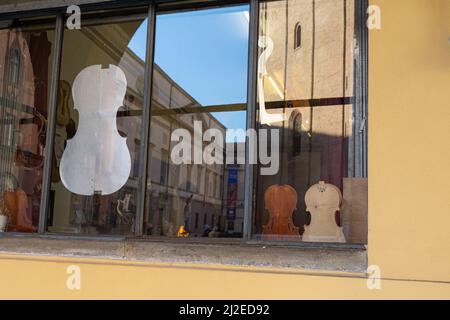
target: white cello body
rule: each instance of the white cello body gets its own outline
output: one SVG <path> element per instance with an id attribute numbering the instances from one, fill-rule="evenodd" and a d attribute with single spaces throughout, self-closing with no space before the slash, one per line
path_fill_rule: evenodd
<path id="1" fill-rule="evenodd" d="M 82 70 L 77 76 L 73 84 L 72 93 L 75 107 L 79 114 L 79 121 L 76 134 L 72 139 L 67 141 L 67 146 L 61 159 L 60 170 L 61 181 L 68 190 L 75 194 L 89 196 L 95 194 L 107 195 L 118 191 L 125 185 L 129 177 L 131 169 L 131 157 L 126 142 L 126 138 L 120 136 L 117 130 L 116 118 L 118 109 L 122 106 L 127 87 L 127 81 L 124 73 L 119 67 L 112 65 L 103 70 L 101 65 L 93 65 Z"/>

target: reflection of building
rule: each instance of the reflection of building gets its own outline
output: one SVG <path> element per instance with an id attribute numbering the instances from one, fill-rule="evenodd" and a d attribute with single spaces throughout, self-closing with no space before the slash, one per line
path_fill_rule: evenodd
<path id="1" fill-rule="evenodd" d="M 224 215 L 226 222 L 225 228 L 227 235 L 239 237 L 243 235 L 244 213 L 244 198 L 245 194 L 244 189 L 245 169 L 245 165 L 239 163 L 238 158 L 242 159 L 245 158 L 245 143 L 235 143 L 233 155 L 227 153 L 227 157 L 234 158 L 234 164 L 227 164 L 225 169 L 224 190 Z M 231 149 L 228 142 L 227 144 L 227 149 Z"/>
<path id="2" fill-rule="evenodd" d="M 151 123 L 149 176 L 151 181 L 149 210 L 147 220 L 147 232 L 156 235 L 174 235 L 183 223 L 193 236 L 201 236 L 205 230 L 217 227 L 223 228 L 222 208 L 224 168 L 222 164 L 206 165 L 203 161 L 203 164 L 190 164 L 176 165 L 171 162 L 170 157 L 173 146 L 177 143 L 170 141 L 172 131 L 181 128 L 187 129 L 194 139 L 194 120 L 202 123 L 203 130 L 211 128 L 219 129 L 225 138 L 225 127 L 208 112 L 183 113 L 183 108 L 190 107 L 201 107 L 198 102 L 179 86 L 156 65 L 154 76 L 152 107 L 153 114 Z M 170 108 L 177 111 L 171 113 Z"/>
<path id="3" fill-rule="evenodd" d="M 151 129 L 149 152 L 149 187 L 145 223 L 145 232 L 155 235 L 176 235 L 178 228 L 187 222 L 192 235 L 201 235 L 205 224 L 210 228 L 221 225 L 223 173 L 223 165 L 173 165 L 170 160 L 170 154 L 173 146 L 170 140 L 171 134 L 176 128 L 184 128 L 193 131 L 193 121 L 202 121 L 203 129 L 216 128 L 225 134 L 225 127 L 210 114 L 205 112 L 185 113 L 182 108 L 189 107 L 202 107 L 196 101 L 156 65 L 153 86 Z M 117 216 L 117 202 L 127 198 L 131 198 L 129 210 L 131 214 L 135 214 L 139 173 L 142 124 L 144 61 L 129 49 L 130 40 L 138 28 L 142 26 L 142 21 L 85 27 L 80 31 L 66 32 L 63 50 L 63 55 L 72 56 L 69 52 L 78 46 L 86 48 L 72 58 L 70 65 L 63 64 L 60 77 L 70 83 L 84 67 L 94 64 L 116 64 L 125 72 L 128 85 L 123 107 L 118 112 L 117 127 L 120 134 L 127 137 L 128 148 L 131 154 L 132 164 L 130 178 L 124 187 L 113 195 L 103 196 L 97 200 L 93 197 L 83 197 L 71 194 L 59 181 L 53 182 L 54 198 L 53 226 L 62 227 L 72 227 L 77 218 L 76 213 L 78 209 L 94 223 L 101 226 L 89 227 L 88 233 L 98 233 L 102 230 L 121 233 L 132 231 L 133 225 L 120 226 Z M 71 117 L 78 121 L 71 102 Z M 73 203 L 70 207 L 66 203 Z"/>
<path id="4" fill-rule="evenodd" d="M 270 177 L 264 176 L 259 179 L 258 190 L 258 212 L 262 212 L 264 190 L 274 184 L 289 184 L 296 189 L 299 201 L 294 220 L 297 225 L 302 227 L 306 218 L 306 208 L 303 200 L 306 192 L 310 186 L 320 181 L 334 184 L 344 191 L 344 177 L 353 176 L 355 158 L 351 144 L 353 133 L 352 110 L 353 82 L 354 1 L 332 0 L 303 0 L 301 1 L 279 1 L 263 3 L 260 19 L 260 34 L 270 38 L 273 42 L 273 52 L 267 59 L 267 73 L 264 80 L 263 88 L 268 112 L 284 113 L 286 117 L 284 122 L 274 123 L 271 127 L 282 127 L 280 170 L 278 175 Z M 265 222 L 268 216 L 256 215 L 259 229 Z M 261 57 L 265 57 L 261 50 Z"/>
<path id="5" fill-rule="evenodd" d="M 48 94 L 51 59 L 51 45 L 50 41 L 52 32 L 42 31 L 24 31 L 2 29 L 0 33 L 0 57 L 5 57 L 0 62 L 0 199 L 13 197 L 17 203 L 11 211 L 9 231 L 34 231 L 38 225 L 42 183 L 43 157 L 44 152 Z"/>
<path id="6" fill-rule="evenodd" d="M 71 56 L 70 61 L 62 60 L 60 79 L 69 85 L 68 99 L 59 99 L 57 111 L 58 116 L 68 109 L 73 127 L 78 128 L 79 114 L 80 110 L 75 110 L 71 89 L 75 78 L 86 67 L 100 64 L 105 67 L 110 64 L 118 66 L 125 74 L 127 81 L 127 89 L 122 106 L 117 106 L 117 118 L 105 116 L 104 121 L 117 125 L 118 134 L 114 136 L 105 136 L 97 143 L 105 145 L 117 142 L 120 138 L 119 134 L 126 137 L 127 144 L 131 157 L 131 169 L 130 176 L 126 184 L 118 191 L 110 195 L 94 196 L 82 196 L 71 193 L 63 184 L 56 173 L 60 171 L 58 161 L 53 165 L 50 211 L 51 226 L 49 230 L 55 232 L 76 232 L 93 234 L 104 233 L 114 233 L 123 234 L 132 232 L 137 199 L 136 195 L 138 186 L 143 96 L 144 62 L 128 48 L 129 41 L 143 21 L 132 21 L 127 23 L 83 26 L 82 30 L 66 30 L 64 34 L 63 51 L 63 56 Z M 60 157 L 64 151 L 64 147 L 69 139 L 76 135 L 76 131 L 63 123 L 57 121 L 55 141 L 55 146 L 62 145 L 59 155 L 56 148 L 55 153 Z M 79 154 L 95 154 L 95 150 L 78 151 Z M 59 97 L 64 95 L 62 83 L 60 81 Z M 80 161 L 88 161 L 87 157 L 80 156 Z"/>

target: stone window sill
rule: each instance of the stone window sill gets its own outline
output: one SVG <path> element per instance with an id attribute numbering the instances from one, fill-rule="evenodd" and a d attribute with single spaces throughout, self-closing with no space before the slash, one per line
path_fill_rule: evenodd
<path id="1" fill-rule="evenodd" d="M 258 267 L 293 270 L 309 270 L 356 273 L 365 273 L 367 266 L 367 253 L 364 246 L 332 245 L 294 245 L 275 243 L 250 242 L 222 240 L 214 241 L 187 241 L 183 239 L 137 239 L 115 238 L 81 238 L 52 235 L 30 235 L 8 234 L 0 234 L 0 254 L 7 254 L 33 256 L 41 256 L 108 259 L 132 262 L 187 264 L 234 266 L 239 267 Z"/>

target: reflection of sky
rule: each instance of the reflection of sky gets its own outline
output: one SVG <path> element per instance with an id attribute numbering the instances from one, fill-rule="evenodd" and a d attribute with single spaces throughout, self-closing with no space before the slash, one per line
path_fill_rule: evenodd
<path id="1" fill-rule="evenodd" d="M 155 61 L 171 78 L 201 104 L 205 106 L 239 103 L 245 103 L 247 98 L 248 29 L 248 6 L 234 7 L 160 15 L 157 16 Z M 212 114 L 227 128 L 246 128 L 246 112 L 224 112 Z M 146 22 L 137 31 L 129 46 L 140 58 L 145 57 L 145 50 Z"/>

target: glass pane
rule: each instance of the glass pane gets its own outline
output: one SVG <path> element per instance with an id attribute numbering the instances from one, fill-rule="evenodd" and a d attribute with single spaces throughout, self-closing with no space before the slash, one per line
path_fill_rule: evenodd
<path id="1" fill-rule="evenodd" d="M 245 141 L 242 134 L 234 138 L 230 129 L 246 130 L 247 75 L 248 53 L 248 6 L 233 7 L 169 14 L 157 15 L 154 81 L 153 86 L 148 193 L 144 230 L 146 234 L 154 236 L 193 237 L 242 237 L 244 164 L 225 164 L 225 159 L 235 160 L 234 152 L 228 152 L 229 157 L 224 157 L 227 149 L 237 144 L 242 155 Z M 205 161 L 204 154 L 210 154 L 216 161 Z M 185 141 L 184 149 L 179 150 Z M 180 162 L 179 155 L 185 158 Z M 209 138 L 208 133 L 215 135 Z"/>
<path id="2" fill-rule="evenodd" d="M 54 49 L 54 23 L 48 26 L 35 25 L 26 27 L 0 30 L 0 231 L 31 232 L 36 232 L 39 218 L 44 160 L 44 153 L 46 137 L 47 116 Z"/>
<path id="3" fill-rule="evenodd" d="M 129 21 L 116 23 L 92 24 L 85 20 L 81 30 L 65 30 L 64 34 L 57 114 L 49 218 L 49 231 L 89 234 L 133 234 L 136 211 L 143 99 L 147 20 L 130 17 Z"/>
<path id="4" fill-rule="evenodd" d="M 353 74 L 354 0 L 293 0 L 289 1 L 270 1 L 260 3 L 260 10 L 258 90 L 259 128 L 280 132 L 280 169 L 274 176 L 259 174 L 257 190 L 257 207 L 255 221 L 255 238 L 316 242 L 340 242 L 367 243 L 367 179 L 355 177 L 354 170 L 355 162 L 359 161 L 355 155 L 355 138 L 357 134 L 353 120 L 354 107 L 353 103 L 354 79 Z"/>

